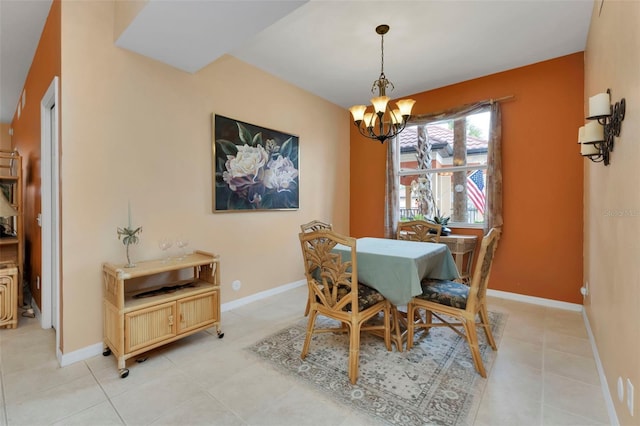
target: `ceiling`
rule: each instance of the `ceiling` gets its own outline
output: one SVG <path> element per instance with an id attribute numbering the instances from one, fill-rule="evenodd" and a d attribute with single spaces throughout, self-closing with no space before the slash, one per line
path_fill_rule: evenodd
<path id="1" fill-rule="evenodd" d="M 391 27 L 384 40 L 384 72 L 396 87 L 389 95 L 397 98 L 584 50 L 593 6 L 593 0 L 500 0 L 439 1 L 313 0 L 150 0 L 116 42 L 121 47 L 155 59 L 187 72 L 195 72 L 226 53 L 251 64 L 342 107 L 368 102 L 372 83 L 380 73 L 380 36 L 375 33 L 375 26 L 385 23 Z M 11 121 L 51 0 L 0 0 L 0 122 Z"/>

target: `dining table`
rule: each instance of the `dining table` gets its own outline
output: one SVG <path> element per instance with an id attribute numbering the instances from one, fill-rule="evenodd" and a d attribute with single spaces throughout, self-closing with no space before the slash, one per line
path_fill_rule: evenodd
<path id="1" fill-rule="evenodd" d="M 406 331 L 401 330 L 403 323 L 406 323 L 406 313 L 397 310 L 398 306 L 404 306 L 415 296 L 422 294 L 421 280 L 425 278 L 448 280 L 458 279 L 460 276 L 454 259 L 447 245 L 439 243 L 423 242 L 370 237 L 364 237 L 356 239 L 356 248 L 358 281 L 380 292 L 392 305 L 392 338 L 398 350 L 402 352 L 403 342 Z M 337 244 L 334 250 L 342 255 L 345 260 L 350 254 L 350 248 Z"/>

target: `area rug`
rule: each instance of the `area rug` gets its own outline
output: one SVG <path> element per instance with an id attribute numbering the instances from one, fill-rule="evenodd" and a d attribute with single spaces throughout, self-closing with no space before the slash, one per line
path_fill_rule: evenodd
<path id="1" fill-rule="evenodd" d="M 350 383 L 347 376 L 348 358 L 348 338 L 346 334 L 323 333 L 314 335 L 306 359 L 301 361 L 300 354 L 304 340 L 307 322 L 306 318 L 252 345 L 248 349 L 283 373 L 292 375 L 343 404 L 369 414 L 376 423 L 394 425 L 465 425 L 473 422 L 486 381 L 476 372 L 470 352 L 464 339 L 446 327 L 432 329 L 427 336 L 423 331 L 416 333 L 413 347 L 409 352 L 387 351 L 381 338 L 364 333 L 361 339 L 359 377 L 356 386 Z M 489 373 L 496 354 L 487 343 L 484 332 L 478 330 L 481 352 L 485 367 Z M 490 312 L 489 316 L 495 340 L 499 343 L 506 320 L 506 314 Z M 333 321 L 319 316 L 317 321 L 319 326 L 331 325 Z"/>

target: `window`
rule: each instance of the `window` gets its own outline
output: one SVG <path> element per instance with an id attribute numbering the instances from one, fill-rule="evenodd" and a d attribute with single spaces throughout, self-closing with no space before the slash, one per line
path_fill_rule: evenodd
<path id="1" fill-rule="evenodd" d="M 449 225 L 483 224 L 485 211 L 487 158 L 489 139 L 490 112 L 488 108 L 481 112 L 475 112 L 457 119 L 436 121 L 418 125 L 409 123 L 403 132 L 394 140 L 399 144 L 400 164 L 398 176 L 399 181 L 399 220 L 424 219 L 431 219 L 435 216 L 450 217 Z"/>

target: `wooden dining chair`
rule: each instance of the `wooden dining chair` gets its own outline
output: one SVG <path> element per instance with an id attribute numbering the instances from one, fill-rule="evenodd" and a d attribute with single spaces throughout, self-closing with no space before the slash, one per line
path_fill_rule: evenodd
<path id="1" fill-rule="evenodd" d="M 316 231 L 320 229 L 326 229 L 333 230 L 332 224 L 320 221 L 321 220 L 313 220 L 309 222 L 301 225 L 300 224 L 301 232 L 309 232 Z M 310 307 L 310 300 L 313 294 L 309 293 L 307 302 L 304 314 L 305 318 L 308 315 Z"/>
<path id="2" fill-rule="evenodd" d="M 304 359 L 308 354 L 311 338 L 314 333 L 331 332 L 347 332 L 349 336 L 349 356 L 348 375 L 351 383 L 356 384 L 358 376 L 360 337 L 361 331 L 371 330 L 378 333 L 382 332 L 387 350 L 391 351 L 390 334 L 390 303 L 378 291 L 358 282 L 356 247 L 356 239 L 341 235 L 329 229 L 322 229 L 299 234 L 304 262 L 305 272 L 309 290 L 312 295 L 305 341 L 302 349 L 301 358 Z M 315 327 L 318 314 L 341 322 L 341 327 L 319 328 Z M 331 251 L 338 243 L 350 249 L 350 257 L 344 260 L 341 254 Z M 383 324 L 364 324 L 366 321 L 381 313 L 383 313 Z"/>
<path id="3" fill-rule="evenodd" d="M 426 279 L 422 281 L 422 294 L 411 299 L 407 306 L 407 318 L 416 318 L 417 310 L 424 309 L 425 313 L 424 321 L 408 321 L 407 328 L 407 351 L 413 346 L 414 328 L 424 328 L 428 331 L 432 327 L 447 326 L 466 339 L 470 349 L 476 369 L 482 377 L 486 377 L 486 372 L 480 355 L 476 326 L 483 327 L 488 342 L 493 350 L 497 350 L 496 344 L 491 331 L 486 304 L 486 291 L 494 257 L 501 231 L 499 228 L 494 228 L 483 238 L 470 286 L 465 284 L 453 281 Z M 434 322 L 432 317 L 436 317 L 440 322 Z M 480 320 L 476 322 L 478 315 Z"/>
<path id="4" fill-rule="evenodd" d="M 399 240 L 405 240 L 425 242 L 430 242 L 439 243 L 442 230 L 442 226 L 425 220 L 411 220 L 413 221 L 400 222 L 398 223 L 397 238 Z"/>

